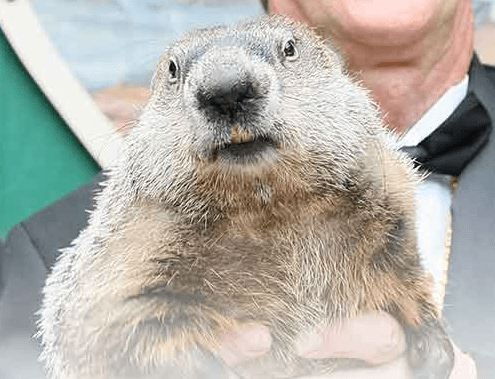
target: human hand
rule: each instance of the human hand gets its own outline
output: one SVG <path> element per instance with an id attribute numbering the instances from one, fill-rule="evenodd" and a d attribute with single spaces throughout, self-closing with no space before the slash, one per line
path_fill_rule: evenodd
<path id="1" fill-rule="evenodd" d="M 346 320 L 339 325 L 321 327 L 317 328 L 315 332 L 305 336 L 301 336 L 297 345 L 298 355 L 307 358 L 351 358 L 360 359 L 368 363 L 369 367 L 346 371 L 341 371 L 319 376 L 309 376 L 299 379 L 341 379 L 378 378 L 382 379 L 391 378 L 412 378 L 412 372 L 408 364 L 405 354 L 406 346 L 404 333 L 396 320 L 385 312 L 371 312 L 365 315 Z M 230 367 L 265 354 L 270 349 L 271 339 L 268 328 L 260 325 L 250 325 L 240 330 L 226 332 L 222 336 L 220 355 Z M 455 356 L 454 368 L 450 379 L 476 379 L 476 369 L 473 360 L 454 346 Z M 373 334 L 369 333 L 372 329 Z"/>
<path id="2" fill-rule="evenodd" d="M 268 327 L 258 324 L 250 324 L 238 329 L 226 330 L 221 336 L 221 346 L 219 352 L 218 352 L 223 361 L 229 366 L 234 366 L 265 354 L 270 350 L 272 339 Z"/>

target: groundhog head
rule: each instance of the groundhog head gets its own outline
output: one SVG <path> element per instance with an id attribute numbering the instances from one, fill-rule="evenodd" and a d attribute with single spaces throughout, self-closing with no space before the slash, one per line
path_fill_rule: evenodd
<path id="1" fill-rule="evenodd" d="M 225 27 L 191 32 L 170 47 L 158 66 L 152 82 L 150 99 L 130 139 L 128 154 L 134 192 L 147 196 L 163 196 L 177 204 L 186 204 L 188 210 L 209 200 L 220 207 L 248 202 L 274 203 L 275 187 L 293 193 L 306 191 L 323 177 L 327 187 L 343 187 L 348 182 L 349 171 L 358 166 L 367 132 L 373 135 L 380 124 L 380 117 L 368 94 L 349 77 L 336 50 L 315 35 L 309 28 L 280 16 L 264 17 L 239 24 L 235 28 Z M 195 199 L 192 188 L 201 193 Z M 210 197 L 200 190 L 207 187 Z"/>

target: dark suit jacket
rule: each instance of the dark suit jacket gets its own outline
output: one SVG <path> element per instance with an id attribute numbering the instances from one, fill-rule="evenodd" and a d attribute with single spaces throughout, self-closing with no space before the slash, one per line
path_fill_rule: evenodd
<path id="1" fill-rule="evenodd" d="M 445 316 L 448 330 L 460 348 L 470 352 L 477 362 L 479 378 L 495 378 L 495 132 L 492 131 L 488 144 L 464 170 L 459 178 L 459 185 L 455 193 L 452 209 L 453 225 L 453 233 L 449 272 L 449 283 L 446 290 L 445 307 Z M 470 70 L 469 90 L 473 91 L 489 113 L 495 130 L 495 67 L 482 66 L 475 55 Z"/>
<path id="2" fill-rule="evenodd" d="M 479 379 L 495 378 L 495 136 L 492 135 L 486 147 L 470 164 L 461 175 L 453 204 L 453 237 L 449 277 L 445 305 L 445 314 L 448 331 L 461 349 L 469 351 L 478 363 Z M 45 278 L 56 258 L 59 249 L 68 245 L 86 224 L 87 216 L 86 210 L 92 207 L 92 194 L 103 175 L 99 175 L 92 182 L 14 227 L 8 236 L 4 247 L 0 245 L 0 379 L 38 379 L 43 377 L 41 365 L 35 361 L 40 351 L 39 343 L 32 337 L 36 330 L 34 314 L 40 305 L 41 291 Z M 495 122 L 495 68 L 481 65 L 475 56 L 471 69 L 469 86 L 476 94 Z"/>

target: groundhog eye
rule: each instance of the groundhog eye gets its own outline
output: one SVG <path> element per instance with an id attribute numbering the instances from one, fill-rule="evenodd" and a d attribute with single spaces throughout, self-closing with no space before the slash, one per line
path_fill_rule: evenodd
<path id="1" fill-rule="evenodd" d="M 289 39 L 284 43 L 283 47 L 283 51 L 284 57 L 285 57 L 289 60 L 293 60 L 297 58 L 298 54 L 295 44 L 295 42 L 293 39 Z"/>
<path id="2" fill-rule="evenodd" d="M 168 68 L 169 72 L 169 79 L 172 83 L 177 81 L 178 77 L 178 67 L 176 63 L 173 59 L 170 59 Z"/>

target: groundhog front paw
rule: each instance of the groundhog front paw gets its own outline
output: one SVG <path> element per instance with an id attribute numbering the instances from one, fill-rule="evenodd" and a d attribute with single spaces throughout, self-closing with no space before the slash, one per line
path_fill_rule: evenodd
<path id="1" fill-rule="evenodd" d="M 418 327 L 406 327 L 406 336 L 408 344 L 408 354 L 409 362 L 413 369 L 414 379 L 448 379 L 453 369 L 454 361 L 454 350 L 451 342 L 438 320 L 432 319 L 425 322 Z"/>

